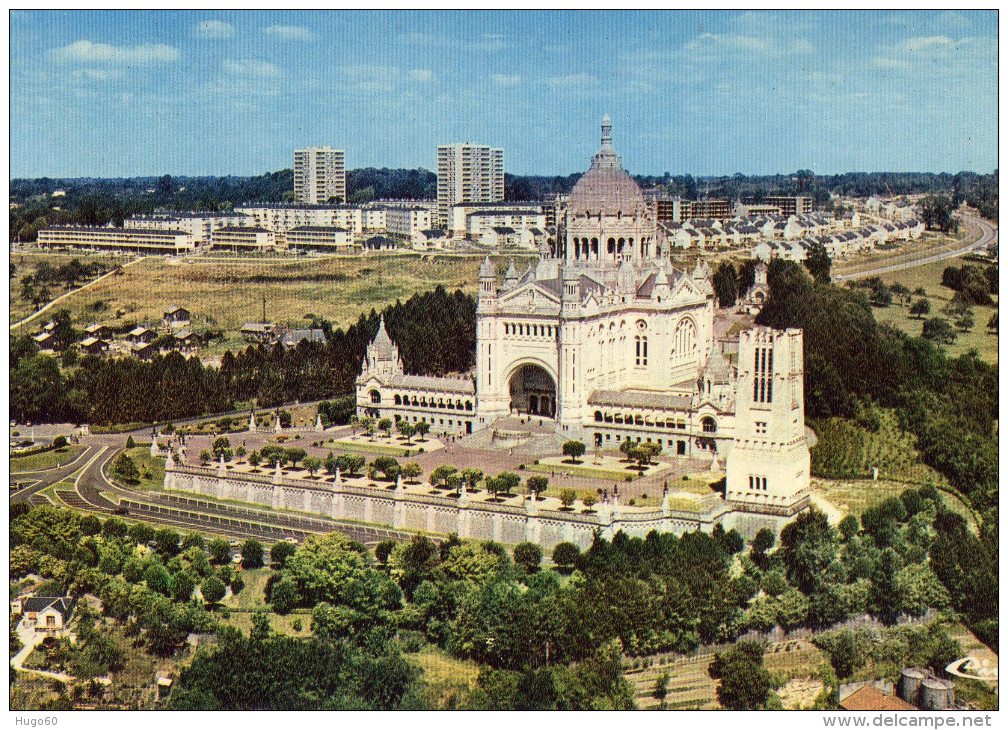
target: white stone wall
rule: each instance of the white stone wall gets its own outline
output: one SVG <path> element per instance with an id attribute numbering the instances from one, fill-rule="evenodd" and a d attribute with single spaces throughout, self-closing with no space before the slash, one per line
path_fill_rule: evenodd
<path id="1" fill-rule="evenodd" d="M 621 530 L 632 536 L 644 537 L 653 530 L 680 535 L 698 529 L 710 532 L 716 524 L 732 519 L 731 509 L 719 500 L 711 498 L 704 513 L 686 513 L 658 510 L 647 512 L 623 512 L 609 504 L 600 504 L 592 514 L 543 510 L 538 503 L 526 502 L 525 508 L 429 495 L 408 494 L 402 490 L 363 488 L 329 482 L 306 482 L 290 479 L 277 480 L 261 476 L 237 475 L 218 476 L 213 470 L 176 466 L 165 471 L 165 490 L 195 493 L 214 498 L 250 503 L 278 509 L 320 514 L 338 520 L 351 520 L 411 531 L 442 535 L 456 533 L 462 538 L 496 541 L 511 544 L 527 541 L 538 543 L 549 553 L 559 542 L 572 542 L 584 550 L 591 546 L 597 529 L 604 538 L 611 538 Z"/>

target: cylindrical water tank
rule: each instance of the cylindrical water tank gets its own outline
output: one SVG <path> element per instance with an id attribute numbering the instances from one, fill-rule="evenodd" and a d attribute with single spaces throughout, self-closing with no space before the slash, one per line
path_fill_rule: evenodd
<path id="1" fill-rule="evenodd" d="M 927 675 L 923 669 L 912 667 L 905 667 L 901 672 L 899 687 L 899 694 L 902 699 L 911 704 L 917 706 L 921 684 Z"/>
<path id="2" fill-rule="evenodd" d="M 954 703 L 954 686 L 951 681 L 937 678 L 926 678 L 921 685 L 919 707 L 924 710 L 941 710 L 950 708 Z"/>

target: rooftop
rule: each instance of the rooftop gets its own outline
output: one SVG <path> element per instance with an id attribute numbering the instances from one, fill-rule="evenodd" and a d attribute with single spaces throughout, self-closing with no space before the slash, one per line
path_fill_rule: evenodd
<path id="1" fill-rule="evenodd" d="M 917 708 L 895 695 L 888 695 L 871 685 L 866 685 L 839 702 L 840 708 L 850 711 L 915 711 Z"/>
<path id="2" fill-rule="evenodd" d="M 614 215 L 619 212 L 634 212 L 645 207 L 643 194 L 639 186 L 622 167 L 620 159 L 612 147 L 611 126 L 607 115 L 603 120 L 602 127 L 601 148 L 592 159 L 590 169 L 579 179 L 570 192 L 568 208 L 576 213 L 587 211 Z"/>

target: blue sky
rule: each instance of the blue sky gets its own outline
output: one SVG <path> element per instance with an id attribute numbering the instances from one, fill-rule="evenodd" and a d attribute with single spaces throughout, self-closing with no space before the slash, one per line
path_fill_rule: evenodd
<path id="1" fill-rule="evenodd" d="M 564 174 L 584 170 L 598 145 L 598 122 L 606 111 L 613 117 L 615 147 L 632 173 L 712 174 L 792 172 L 992 170 L 997 164 L 997 12 L 460 12 L 248 12 L 12 11 L 10 18 L 10 176 L 128 176 L 162 174 L 257 174 L 290 166 L 293 148 L 323 144 L 346 150 L 347 166 L 434 167 L 436 144 L 465 140 L 504 147 L 506 171 L 517 174 Z"/>

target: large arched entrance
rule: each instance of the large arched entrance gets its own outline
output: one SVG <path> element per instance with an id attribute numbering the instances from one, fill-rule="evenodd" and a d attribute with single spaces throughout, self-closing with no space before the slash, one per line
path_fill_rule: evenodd
<path id="1" fill-rule="evenodd" d="M 509 385 L 510 399 L 510 410 L 512 414 L 536 416 L 554 418 L 556 413 L 556 387 L 552 376 L 542 367 L 535 364 L 527 363 L 518 367 L 511 377 Z"/>

